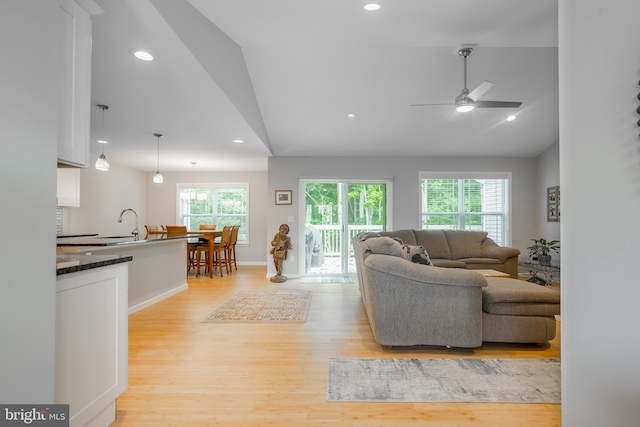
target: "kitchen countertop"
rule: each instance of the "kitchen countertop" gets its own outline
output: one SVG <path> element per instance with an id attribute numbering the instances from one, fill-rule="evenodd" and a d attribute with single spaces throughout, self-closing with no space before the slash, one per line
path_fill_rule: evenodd
<path id="1" fill-rule="evenodd" d="M 134 244 L 155 243 L 171 240 L 180 239 L 191 238 L 191 236 L 180 236 L 156 238 L 152 238 L 135 240 L 134 236 L 107 236 L 103 237 L 97 236 L 95 237 L 84 237 L 62 238 L 57 238 L 57 246 L 114 246 Z"/>
<path id="2" fill-rule="evenodd" d="M 133 260 L 133 256 L 107 255 L 87 255 L 73 254 L 72 256 L 68 255 L 58 256 L 56 262 L 63 262 L 71 264 L 77 261 L 77 265 L 72 265 L 56 269 L 56 275 L 60 275 L 107 266 L 120 263 L 129 262 Z"/>

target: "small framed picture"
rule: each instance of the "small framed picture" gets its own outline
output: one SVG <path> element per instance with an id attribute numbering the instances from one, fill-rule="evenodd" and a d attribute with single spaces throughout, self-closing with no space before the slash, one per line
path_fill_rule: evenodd
<path id="1" fill-rule="evenodd" d="M 554 203 L 550 203 L 548 206 L 547 215 L 547 221 L 553 222 L 554 221 L 558 221 L 559 216 L 558 205 Z"/>
<path id="2" fill-rule="evenodd" d="M 292 205 L 292 190 L 276 190 L 275 193 L 275 204 L 278 205 Z"/>
<path id="3" fill-rule="evenodd" d="M 547 188 L 547 222 L 560 222 L 560 187 L 558 186 Z"/>

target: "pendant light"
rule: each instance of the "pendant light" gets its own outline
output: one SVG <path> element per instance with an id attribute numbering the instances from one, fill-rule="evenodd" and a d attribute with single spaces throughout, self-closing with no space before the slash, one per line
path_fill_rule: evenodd
<path id="1" fill-rule="evenodd" d="M 192 166 L 192 181 L 193 179 L 192 187 L 189 197 L 191 201 L 195 201 L 196 197 L 195 186 L 195 165 L 198 163 L 194 161 L 191 162 Z"/>
<path id="2" fill-rule="evenodd" d="M 104 154 L 104 146 L 108 143 L 105 137 L 104 112 L 110 108 L 107 105 L 97 104 L 98 108 L 102 109 L 102 139 L 97 140 L 98 143 L 102 144 L 102 153 L 98 158 L 95 163 L 95 169 L 102 171 L 109 171 L 109 163 L 106 158 Z"/>
<path id="3" fill-rule="evenodd" d="M 163 135 L 158 133 L 154 133 L 154 136 L 156 136 L 158 140 L 157 163 L 157 169 L 156 173 L 153 177 L 153 182 L 159 184 L 163 183 L 163 177 L 161 173 L 160 175 L 159 168 L 159 149 L 160 139 Z"/>

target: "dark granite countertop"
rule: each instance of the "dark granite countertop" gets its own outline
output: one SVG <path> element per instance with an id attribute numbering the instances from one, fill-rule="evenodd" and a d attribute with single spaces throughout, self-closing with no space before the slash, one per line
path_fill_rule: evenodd
<path id="1" fill-rule="evenodd" d="M 77 265 L 73 265 L 57 268 L 56 275 L 60 275 L 107 266 L 132 261 L 134 257 L 130 256 L 110 255 L 91 255 L 69 254 L 67 255 L 62 255 L 57 257 L 57 262 L 74 263 L 76 262 L 71 260 L 77 260 Z"/>

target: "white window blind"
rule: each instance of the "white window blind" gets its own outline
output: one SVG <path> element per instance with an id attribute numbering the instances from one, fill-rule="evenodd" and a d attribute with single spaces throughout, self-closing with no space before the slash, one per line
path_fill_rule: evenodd
<path id="1" fill-rule="evenodd" d="M 238 233 L 238 243 L 247 243 L 249 238 L 248 218 L 249 206 L 249 183 L 213 183 L 195 184 L 178 184 L 178 198 L 177 203 L 179 224 L 187 226 L 188 230 L 198 230 L 201 224 L 216 224 L 216 229 L 220 230 L 226 225 L 240 225 Z"/>
<path id="2" fill-rule="evenodd" d="M 493 177 L 489 174 L 477 174 L 477 176 L 465 174 L 456 175 L 430 175 L 426 173 L 421 173 L 421 217 L 422 229 L 445 229 L 486 231 L 490 237 L 500 245 L 507 245 L 509 241 L 508 230 L 508 177 Z"/>

